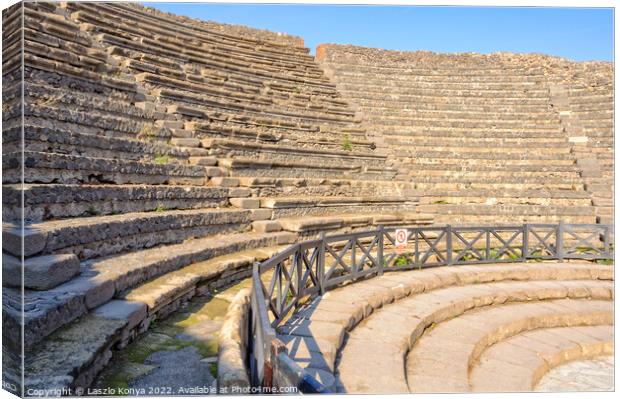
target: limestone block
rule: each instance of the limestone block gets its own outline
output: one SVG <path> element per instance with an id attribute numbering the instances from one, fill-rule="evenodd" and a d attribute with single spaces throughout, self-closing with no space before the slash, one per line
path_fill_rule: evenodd
<path id="1" fill-rule="evenodd" d="M 214 177 L 210 179 L 210 184 L 213 185 L 224 187 L 238 187 L 239 185 L 239 180 L 238 178 L 230 177 Z"/>
<path id="2" fill-rule="evenodd" d="M 201 146 L 199 145 L 201 144 L 199 139 L 191 138 L 184 138 L 174 137 L 170 139 L 170 144 L 173 145 L 183 147 L 192 147 L 196 148 Z"/>
<path id="3" fill-rule="evenodd" d="M 226 176 L 226 171 L 225 169 L 213 166 L 208 166 L 206 167 L 205 168 L 205 174 L 209 177 L 221 177 Z"/>
<path id="4" fill-rule="evenodd" d="M 156 121 L 155 122 L 155 126 L 162 128 L 175 129 L 184 129 L 184 123 L 183 121 L 163 120 L 158 120 Z"/>
<path id="5" fill-rule="evenodd" d="M 190 131 L 182 129 L 171 129 L 170 132 L 171 130 L 172 137 L 179 138 L 191 138 L 193 137 L 193 133 Z"/>
<path id="6" fill-rule="evenodd" d="M 268 209 L 254 209 L 250 211 L 251 213 L 251 221 L 267 220 L 271 219 L 272 215 L 272 210 Z"/>
<path id="7" fill-rule="evenodd" d="M 24 259 L 23 269 L 20 259 L 11 256 L 3 253 L 2 263 L 3 277 L 3 281 L 5 285 L 20 287 L 22 284 L 22 270 L 23 272 L 23 283 L 25 288 L 37 290 L 47 290 L 55 287 L 69 280 L 74 276 L 79 273 L 80 265 L 79 261 L 76 255 L 72 254 L 61 254 L 49 255 Z"/>
<path id="8" fill-rule="evenodd" d="M 342 218 L 334 217 L 312 217 L 308 218 L 287 218 L 279 219 L 281 225 L 284 230 L 297 232 L 311 230 L 326 230 L 340 228 L 343 222 Z"/>
<path id="9" fill-rule="evenodd" d="M 3 226 L 3 249 L 16 256 L 21 257 L 23 251 L 23 256 L 30 256 L 42 251 L 46 245 L 47 237 L 47 232 L 34 227 L 25 226 L 22 235 L 22 230 L 20 226 L 12 225 L 5 223 Z M 24 245 L 22 252 L 22 237 Z"/>
<path id="10" fill-rule="evenodd" d="M 107 303 L 93 310 L 92 314 L 108 319 L 113 319 L 122 320 L 127 322 L 126 328 L 132 329 L 140 324 L 147 316 L 147 307 L 144 303 L 121 300 L 112 300 Z"/>
<path id="11" fill-rule="evenodd" d="M 229 200 L 231 205 L 238 208 L 245 209 L 256 209 L 260 208 L 260 200 L 256 198 L 230 198 Z"/>
<path id="12" fill-rule="evenodd" d="M 189 160 L 191 164 L 205 166 L 215 166 L 217 163 L 217 158 L 213 157 L 190 157 Z"/>
<path id="13" fill-rule="evenodd" d="M 256 221 L 252 223 L 253 230 L 260 233 L 265 233 L 281 231 L 282 229 L 281 225 L 277 221 L 269 220 L 262 220 L 260 221 Z"/>
<path id="14" fill-rule="evenodd" d="M 229 188 L 228 193 L 229 197 L 233 197 L 238 198 L 247 197 L 251 196 L 252 192 L 251 189 L 244 187 L 238 187 L 236 188 Z"/>
<path id="15" fill-rule="evenodd" d="M 48 291 L 52 292 L 78 294 L 83 295 L 85 304 L 88 309 L 93 309 L 111 300 L 115 292 L 114 281 L 103 276 L 81 276 L 67 282 Z"/>

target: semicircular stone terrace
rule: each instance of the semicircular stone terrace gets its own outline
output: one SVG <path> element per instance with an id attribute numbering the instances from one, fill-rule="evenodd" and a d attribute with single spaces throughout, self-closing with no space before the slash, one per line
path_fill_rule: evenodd
<path id="1" fill-rule="evenodd" d="M 6 362 L 4 378 L 20 386 L 21 349 L 25 352 L 25 387 L 88 388 L 115 352 L 138 338 L 154 322 L 177 312 L 194 296 L 209 296 L 249 276 L 253 263 L 266 260 L 290 244 L 321 235 L 390 227 L 473 222 L 610 222 L 613 186 L 610 182 L 613 94 L 609 64 L 581 64 L 551 57 L 543 58 L 544 71 L 529 65 L 543 61 L 535 56 L 491 57 L 480 63 L 458 56 L 421 55 L 420 68 L 406 68 L 398 79 L 390 66 L 365 66 L 386 84 L 385 91 L 350 62 L 312 56 L 299 37 L 245 27 L 194 20 L 131 3 L 25 2 L 4 10 L 3 83 L 3 344 Z M 608 271 L 597 266 L 553 265 L 564 280 L 609 279 Z M 343 325 L 353 325 L 384 300 L 375 298 L 348 318 L 350 304 L 342 304 Z M 383 291 L 393 274 L 366 285 L 368 293 Z M 390 288 L 393 297 L 405 297 L 416 291 L 403 283 L 403 288 Z M 428 72 L 439 56 L 443 60 L 436 76 Z M 454 82 L 455 70 L 466 78 Z M 544 141 L 554 145 L 535 151 Z M 544 280 L 560 279 L 544 273 Z"/>
<path id="2" fill-rule="evenodd" d="M 326 43 L 317 47 L 317 59 L 345 97 L 351 101 L 362 120 L 403 178 L 414 181 L 424 210 L 436 214 L 436 220 L 442 223 L 494 223 L 500 219 L 507 223 L 535 222 L 557 218 L 588 223 L 595 220 L 611 224 L 613 145 L 613 100 L 612 64 L 604 62 L 577 63 L 544 55 L 497 53 L 486 55 L 471 53 L 441 54 L 425 51 L 405 52 Z"/>
<path id="3" fill-rule="evenodd" d="M 19 386 L 21 346 L 24 342 L 27 388 L 87 388 L 115 350 L 122 348 L 148 329 L 149 324 L 174 312 L 195 295 L 209 295 L 249 276 L 253 262 L 266 260 L 285 245 L 322 232 L 345 232 L 387 226 L 431 224 L 432 216 L 419 212 L 411 182 L 395 179 L 396 171 L 366 134 L 354 112 L 297 37 L 238 26 L 206 22 L 167 14 L 136 4 L 24 2 L 4 11 L 3 24 L 7 33 L 3 53 L 3 344 L 9 359 L 5 377 Z"/>
<path id="4" fill-rule="evenodd" d="M 469 330 L 479 334 L 473 359 L 478 359 L 481 351 L 491 344 L 490 338 L 504 338 L 536 328 L 613 324 L 613 269 L 603 265 L 575 263 L 519 263 L 499 265 L 446 267 L 405 272 L 394 272 L 338 288 L 312 300 L 297 311 L 277 330 L 278 336 L 286 345 L 292 358 L 324 384 L 334 390 L 351 393 L 410 393 L 408 382 L 408 354 L 415 355 L 416 345 L 444 325 L 459 321 L 461 317 L 483 317 L 483 312 L 497 312 L 507 316 L 497 318 L 497 324 L 493 330 L 494 321 L 488 321 L 489 330 L 475 329 Z M 466 391 L 469 363 L 463 363 L 460 357 L 454 367 L 464 367 L 465 381 L 460 390 Z M 514 325 L 510 325 L 511 309 L 522 309 L 525 316 L 514 320 Z M 455 388 L 451 385 L 439 384 L 436 391 L 448 392 Z M 462 347 L 464 356 L 470 356 L 467 345 L 453 344 L 455 348 Z M 368 378 L 377 375 L 377 370 L 382 370 L 379 378 Z"/>

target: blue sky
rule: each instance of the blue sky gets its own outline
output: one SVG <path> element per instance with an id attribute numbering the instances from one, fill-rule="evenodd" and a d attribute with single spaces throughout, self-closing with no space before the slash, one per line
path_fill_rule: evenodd
<path id="1" fill-rule="evenodd" d="M 487 53 L 499 51 L 524 52 L 534 52 L 556 55 L 575 60 L 613 60 L 613 8 L 493 7 L 459 7 L 311 5 L 245 4 L 144 3 L 165 11 L 207 20 L 244 25 L 301 36 L 314 55 L 314 48 L 321 43 L 340 43 L 399 50 L 427 50 L 439 52 L 474 52 Z"/>

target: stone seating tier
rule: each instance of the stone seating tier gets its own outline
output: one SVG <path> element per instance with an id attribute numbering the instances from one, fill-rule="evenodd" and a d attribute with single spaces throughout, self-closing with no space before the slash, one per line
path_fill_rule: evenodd
<path id="1" fill-rule="evenodd" d="M 484 391 L 505 391 L 515 392 L 523 390 L 531 391 L 537 388 L 537 384 L 545 373 L 564 363 L 613 354 L 613 326 L 607 325 L 599 326 L 561 327 L 530 331 L 505 340 L 486 350 L 481 357 L 470 378 L 472 389 L 479 392 Z M 509 361 L 506 355 L 515 350 L 520 350 L 519 365 Z"/>
<path id="2" fill-rule="evenodd" d="M 613 330 L 612 321 L 603 311 L 608 308 L 609 303 L 595 301 L 584 306 L 584 301 L 571 301 L 562 300 L 545 302 L 544 306 L 539 303 L 513 304 L 500 306 L 477 312 L 469 312 L 458 318 L 442 323 L 419 339 L 407 357 L 407 383 L 411 392 L 452 392 L 487 391 L 493 387 L 498 390 L 506 391 L 506 380 L 513 380 L 515 391 L 531 391 L 534 384 L 514 381 L 516 376 L 499 378 L 493 381 L 484 381 L 483 370 L 476 370 L 481 356 L 486 348 L 497 353 L 496 344 L 502 344 L 514 337 L 516 341 L 527 342 L 537 336 L 543 339 L 544 344 L 539 344 L 536 350 L 531 351 L 548 360 L 547 369 L 562 363 L 562 353 L 572 348 L 580 351 L 573 356 L 578 359 L 583 353 L 580 344 L 584 345 L 585 356 L 591 350 L 588 344 L 596 344 L 595 348 L 604 345 L 611 346 L 613 341 L 613 333 L 609 334 L 609 330 Z M 570 327 L 578 329 L 592 325 L 591 333 L 605 326 L 608 332 L 604 338 L 583 337 L 571 332 Z M 523 362 L 520 371 L 528 376 L 542 372 L 539 367 Z M 450 377 L 443 387 L 437 384 L 439 367 Z M 497 360 L 518 362 L 520 357 L 504 357 Z M 430 359 L 429 354 L 436 353 L 435 359 Z M 461 336 L 455 336 L 455 331 L 459 331 Z M 442 351 L 437 351 L 438 347 L 446 348 Z M 583 311 L 587 307 L 588 315 Z M 486 360 L 485 367 L 490 366 Z M 555 357 L 559 358 L 555 361 L 551 361 Z M 541 350 L 541 346 L 548 350 Z"/>
<path id="3" fill-rule="evenodd" d="M 179 245 L 171 248 L 173 256 L 165 260 L 152 258 L 155 253 L 147 258 L 152 267 L 158 262 L 163 266 L 179 269 L 160 281 L 156 279 L 123 292 L 117 291 L 120 285 L 94 293 L 96 283 L 91 282 L 89 290 L 84 290 L 88 284 L 75 282 L 70 288 L 71 282 L 57 288 L 61 293 L 64 286 L 68 290 L 65 296 L 74 296 L 72 308 L 66 303 L 67 310 L 53 312 L 49 308 L 46 320 L 35 321 L 27 317 L 26 330 L 27 344 L 31 345 L 27 352 L 25 384 L 30 388 L 45 388 L 51 385 L 69 388 L 87 388 L 111 358 L 112 350 L 122 348 L 141 333 L 146 331 L 150 323 L 176 310 L 195 295 L 211 292 L 225 287 L 232 282 L 248 276 L 253 262 L 264 260 L 280 249 L 279 244 L 290 242 L 290 238 L 284 233 L 272 233 L 239 239 L 235 237 L 227 244 L 213 240 L 183 244 L 192 246 L 193 252 L 181 249 Z M 55 327 L 55 331 L 43 340 L 35 334 Z M 130 259 L 118 259 L 117 262 L 128 262 L 135 267 L 139 263 L 135 257 Z M 139 280 L 134 277 L 135 285 Z"/>
<path id="4" fill-rule="evenodd" d="M 26 289 L 23 300 L 29 304 L 24 314 L 25 344 L 28 349 L 59 328 L 116 297 L 121 297 L 128 291 L 161 276 L 196 263 L 250 249 L 291 243 L 295 238 L 293 234 L 285 232 L 269 233 L 247 233 L 225 234 L 226 240 L 222 239 L 224 235 L 216 235 L 167 246 L 163 252 L 161 247 L 140 250 L 82 262 L 80 266 L 80 274 L 75 277 L 65 275 L 66 282 L 56 280 L 57 287 L 41 291 Z M 21 320 L 20 291 L 4 287 L 4 294 L 6 316 L 5 321 L 8 326 L 18 326 Z M 20 341 L 19 327 L 13 330 L 6 328 L 4 337 L 7 345 L 17 345 Z M 52 270 L 51 266 L 65 260 L 57 256 L 40 260 Z M 40 271 L 33 268 L 24 270 L 26 281 L 31 281 Z M 19 272 L 5 269 L 7 274 Z M 11 256 L 4 255 L 9 261 Z"/>
<path id="5" fill-rule="evenodd" d="M 503 222 L 558 220 L 562 213 L 565 222 L 590 220 L 584 187 L 557 118 L 549 117 L 548 99 L 538 84 L 543 72 L 533 67 L 531 77 L 512 67 L 501 76 L 497 68 L 487 68 L 488 77 L 474 66 L 462 69 L 466 78 L 454 79 L 443 69 L 438 74 L 410 69 L 411 81 L 398 87 L 401 77 L 385 78 L 393 91 L 382 90 L 378 81 L 360 80 L 359 69 L 351 77 L 351 86 L 372 89 L 357 97 L 330 80 L 297 37 L 176 17 L 135 4 L 69 3 L 25 3 L 24 29 L 19 30 L 21 9 L 3 15 L 3 22 L 16 30 L 5 41 L 3 56 L 4 144 L 3 251 L 5 344 L 16 349 L 21 341 L 20 324 L 24 326 L 28 387 L 87 387 L 110 358 L 112 349 L 125 346 L 153 321 L 174 312 L 192 296 L 208 294 L 248 276 L 253 262 L 267 259 L 283 246 L 324 232 L 335 234 L 384 227 L 432 225 L 434 215 L 421 211 L 420 192 L 428 191 L 425 208 L 441 215 L 428 200 L 446 201 L 440 191 L 459 190 L 454 204 L 466 218 L 455 215 L 451 223 L 478 221 L 497 224 L 497 215 L 479 206 L 494 189 L 507 190 L 497 196 Z M 610 129 L 606 114 L 583 106 L 574 112 L 588 119 L 583 130 Z M 575 88 L 580 101 L 592 99 L 608 106 L 608 91 Z M 552 151 L 533 151 L 521 157 L 512 147 L 536 149 L 541 135 L 558 143 Z M 24 270 L 26 314 L 21 320 L 21 239 L 26 243 Z M 20 37 L 24 33 L 24 84 L 20 83 Z M 24 92 L 24 153 L 18 142 L 21 135 L 22 88 Z M 447 177 L 437 165 L 458 172 L 477 161 L 478 167 Z M 23 233 L 19 224 L 22 193 L 27 224 Z M 431 150 L 423 139 L 445 141 Z M 414 101 L 427 107 L 401 107 L 403 101 Z M 381 140 L 391 134 L 399 140 L 388 145 Z M 464 144 L 463 136 L 479 139 Z M 20 362 L 8 354 L 6 363 Z M 588 190 L 601 182 L 589 180 Z M 417 155 L 416 164 L 404 161 Z M 612 161 L 601 151 L 601 161 Z M 500 160 L 504 165 L 489 173 Z M 495 156 L 487 150 L 502 148 Z"/>
<path id="6" fill-rule="evenodd" d="M 537 181 L 541 192 L 561 188 L 588 192 L 591 199 L 596 198 L 595 192 L 587 189 L 584 165 L 579 160 L 594 155 L 601 160 L 611 159 L 608 142 L 595 140 L 581 151 L 575 143 L 584 135 L 601 136 L 600 129 L 609 129 L 613 126 L 611 109 L 589 107 L 567 112 L 572 92 L 581 105 L 591 100 L 610 102 L 609 63 L 576 63 L 554 57 L 498 53 L 489 55 L 469 54 L 444 55 L 427 52 L 399 52 L 342 45 L 320 45 L 317 50 L 317 58 L 345 98 L 351 101 L 362 121 L 362 125 L 381 145 L 382 151 L 388 154 L 388 164 L 398 169 L 398 179 L 415 183 L 417 189 L 439 191 L 446 188 L 446 182 L 455 183 L 449 190 L 464 189 L 464 194 L 450 198 L 433 195 L 421 202 L 437 202 L 425 210 L 449 215 L 460 222 L 466 222 L 475 215 L 489 221 L 495 209 L 498 217 L 505 218 L 508 201 L 498 202 L 492 195 L 487 198 L 467 195 L 467 190 L 489 190 L 493 188 L 530 190 Z M 586 219 L 588 200 L 567 201 L 553 195 L 544 205 L 557 214 L 545 211 L 527 200 L 512 212 L 511 220 L 522 216 L 526 220 L 558 220 L 564 217 L 593 223 L 597 218 Z M 563 95 L 556 88 L 568 83 Z M 567 121 L 567 114 L 571 121 L 578 118 L 579 125 Z M 601 172 L 601 177 L 609 176 L 609 172 Z M 516 195 L 524 199 L 530 196 Z"/>
<path id="7" fill-rule="evenodd" d="M 61 184 L 29 184 L 24 186 L 18 185 L 4 185 L 3 205 L 4 221 L 19 221 L 22 216 L 21 195 L 24 195 L 24 218 L 30 222 L 39 222 L 45 220 L 125 213 L 224 207 L 228 205 L 229 197 L 238 198 L 251 196 L 251 191 L 247 188 L 230 188 L 207 186 L 126 185 L 94 184 L 65 185 Z"/>
<path id="8" fill-rule="evenodd" d="M 570 298 L 589 298 L 608 301 L 611 297 L 611 282 L 595 281 L 611 279 L 611 267 L 572 264 L 527 264 L 464 266 L 390 273 L 331 291 L 302 307 L 278 330 L 280 339 L 289 347 L 289 354 L 309 372 L 325 384 L 351 393 L 408 391 L 404 374 L 407 349 L 413 346 L 427 328 L 459 316 L 470 309 L 515 302 Z M 366 370 L 376 366 L 381 365 L 384 378 L 369 382 Z M 611 321 L 611 302 L 603 302 L 604 311 L 601 315 Z M 597 311 L 585 301 L 580 311 L 592 315 Z M 376 362 L 360 362 L 360 356 L 369 355 Z M 399 326 L 388 331 L 381 327 L 386 325 Z M 402 314 L 411 315 L 404 324 Z M 362 344 L 366 349 L 356 350 Z M 401 321 L 393 325 L 397 317 Z M 358 371 L 353 371 L 355 363 Z"/>

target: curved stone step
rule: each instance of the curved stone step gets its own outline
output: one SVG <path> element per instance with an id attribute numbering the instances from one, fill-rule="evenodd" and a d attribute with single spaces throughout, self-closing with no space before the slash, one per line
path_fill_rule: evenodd
<path id="1" fill-rule="evenodd" d="M 376 196 L 370 197 L 350 196 L 346 197 L 334 196 L 330 197 L 306 196 L 304 197 L 284 197 L 262 198 L 260 203 L 261 207 L 273 210 L 273 218 L 284 218 L 310 216 L 328 216 L 332 214 L 354 214 L 360 216 L 364 214 L 398 212 L 414 212 L 420 200 L 414 197 L 400 197 Z"/>
<path id="2" fill-rule="evenodd" d="M 97 375 L 110 360 L 113 349 L 122 349 L 140 334 L 146 331 L 153 320 L 164 318 L 177 309 L 195 294 L 207 294 L 207 290 L 216 290 L 246 277 L 254 260 L 263 260 L 271 255 L 280 248 L 272 246 L 239 251 L 229 255 L 218 256 L 206 261 L 197 261 L 191 265 L 149 282 L 125 293 L 126 299 L 114 299 L 105 304 L 95 308 L 75 321 L 59 329 L 26 351 L 26 388 L 35 389 L 69 388 L 74 395 L 76 389 L 89 387 Z M 220 355 L 230 361 L 230 351 L 234 345 L 231 341 L 244 331 L 231 331 L 235 323 L 231 323 L 224 332 L 225 345 L 221 348 L 227 352 Z M 238 370 L 225 369 L 222 363 L 222 377 L 228 382 L 232 377 L 235 383 L 239 381 Z M 193 275 L 193 287 L 178 285 L 181 276 Z M 232 309 L 233 313 L 230 317 L 243 317 L 237 309 Z M 254 242 L 259 246 L 263 243 L 267 245 L 273 244 L 268 240 Z M 231 371 L 236 373 L 231 376 Z"/>
<path id="3" fill-rule="evenodd" d="M 82 259 L 87 259 L 166 244 L 177 243 L 189 238 L 196 238 L 221 233 L 247 230 L 252 220 L 250 211 L 230 208 L 214 209 L 206 209 L 141 212 L 102 216 L 47 221 L 26 226 L 29 233 L 25 238 L 26 242 L 23 255 L 27 257 L 37 254 L 74 253 Z M 16 256 L 21 256 L 21 230 L 5 225 L 3 233 L 3 249 Z"/>
<path id="4" fill-rule="evenodd" d="M 22 295 L 19 290 L 3 288 L 3 321 L 5 325 L 3 336 L 5 345 L 17 345 L 21 340 L 19 325 L 24 325 L 24 345 L 29 348 L 54 331 L 117 296 L 143 283 L 192 264 L 207 261 L 213 258 L 251 249 L 292 243 L 296 239 L 293 234 L 285 232 L 262 234 L 252 233 L 232 234 L 189 240 L 180 244 L 157 247 L 115 256 L 82 262 L 80 275 L 47 291 L 36 291 L 26 290 L 23 297 L 25 308 L 23 315 L 21 308 Z M 213 268 L 208 268 L 209 273 Z"/>
<path id="5" fill-rule="evenodd" d="M 26 185 L 4 185 L 3 206 L 3 214 L 6 220 L 20 220 L 23 207 L 24 218 L 30 222 L 40 222 L 46 220 L 73 217 L 99 216 L 126 213 L 204 208 L 226 207 L 231 192 L 236 197 L 242 197 L 245 191 L 211 186 L 124 185 L 112 185 L 104 184 L 98 185 L 30 184 Z M 24 207 L 21 203 L 22 192 L 24 196 Z M 248 189 L 246 195 L 250 194 Z"/>
<path id="6" fill-rule="evenodd" d="M 478 391 L 482 386 L 478 386 L 472 381 L 470 386 L 469 372 L 478 366 L 479 358 L 486 355 L 485 350 L 496 352 L 498 347 L 503 345 L 507 339 L 528 334 L 538 329 L 540 338 L 545 336 L 540 332 L 555 327 L 597 326 L 613 324 L 613 301 L 603 301 L 555 300 L 542 302 L 520 303 L 496 306 L 465 313 L 456 318 L 438 324 L 416 340 L 406 359 L 406 380 L 410 392 L 459 392 Z M 501 379 L 481 380 L 483 386 L 500 388 L 498 391 L 506 391 Z M 521 362 L 521 356 L 511 356 L 507 358 L 495 358 L 500 362 Z M 515 391 L 532 390 L 533 386 L 525 384 L 520 386 L 513 386 Z M 543 340 L 548 348 L 558 344 L 558 340 Z M 511 375 L 505 368 L 495 368 L 497 374 Z M 486 359 L 483 363 L 486 367 L 493 366 Z M 523 362 L 520 367 L 529 368 L 530 364 Z"/>
<path id="7" fill-rule="evenodd" d="M 4 183 L 17 183 L 21 181 L 21 160 L 23 154 L 24 164 L 24 183 L 61 183 L 70 184 L 74 183 L 153 184 L 181 184 L 204 185 L 207 178 L 204 167 L 190 165 L 168 164 L 155 162 L 151 163 L 134 161 L 126 161 L 118 159 L 98 158 L 53 153 L 33 152 L 29 151 L 22 153 L 10 153 L 4 154 L 3 163 L 5 170 Z"/>
<path id="8" fill-rule="evenodd" d="M 426 293 L 398 302 L 379 311 L 352 331 L 342 351 L 340 360 L 337 365 L 339 391 L 360 393 L 364 392 L 403 393 L 409 391 L 404 373 L 406 352 L 424 335 L 426 329 L 475 308 L 505 303 L 570 298 L 589 298 L 599 300 L 611 300 L 613 283 L 590 281 L 543 281 L 534 282 L 509 282 L 449 288 Z M 385 376 L 379 381 L 368 382 L 368 376 L 372 374 L 379 363 Z M 373 361 L 362 364 L 364 359 L 373 359 Z M 591 312 L 586 304 L 584 313 Z M 385 330 L 386 325 L 398 326 Z M 604 313 L 610 316 L 606 320 L 611 320 L 611 313 Z"/>
<path id="9" fill-rule="evenodd" d="M 419 271 L 393 272 L 386 273 L 381 276 L 330 291 L 301 308 L 291 319 L 284 324 L 285 329 L 292 325 L 302 323 L 310 326 L 311 335 L 300 330 L 298 335 L 288 330 L 278 332 L 280 337 L 288 346 L 291 357 L 322 376 L 329 386 L 333 383 L 333 371 L 336 354 L 345 333 L 378 308 L 395 300 L 410 296 L 409 300 L 415 300 L 418 294 L 435 290 L 443 289 L 447 292 L 461 288 L 469 290 L 470 295 L 476 295 L 476 288 L 486 283 L 511 280 L 613 280 L 613 269 L 607 266 L 585 263 L 558 264 L 554 263 L 516 263 L 508 264 L 432 268 Z M 570 289 L 577 296 L 590 296 L 588 289 Z M 583 283 L 592 284 L 597 282 L 569 282 L 564 289 L 559 291 L 564 295 L 569 286 Z M 597 295 L 610 296 L 609 287 L 603 289 Z M 465 287 L 445 288 L 457 285 Z M 404 371 L 404 363 L 400 369 Z M 316 322 L 318 327 L 312 327 Z M 401 324 L 398 320 L 395 325 Z"/>
<path id="10" fill-rule="evenodd" d="M 497 343 L 483 352 L 478 363 L 470 371 L 470 386 L 472 391 L 481 392 L 509 392 L 532 391 L 544 375 L 554 368 L 568 362 L 596 357 L 603 355 L 614 355 L 614 325 L 601 325 L 599 326 L 584 326 L 547 328 L 525 332 Z"/>

